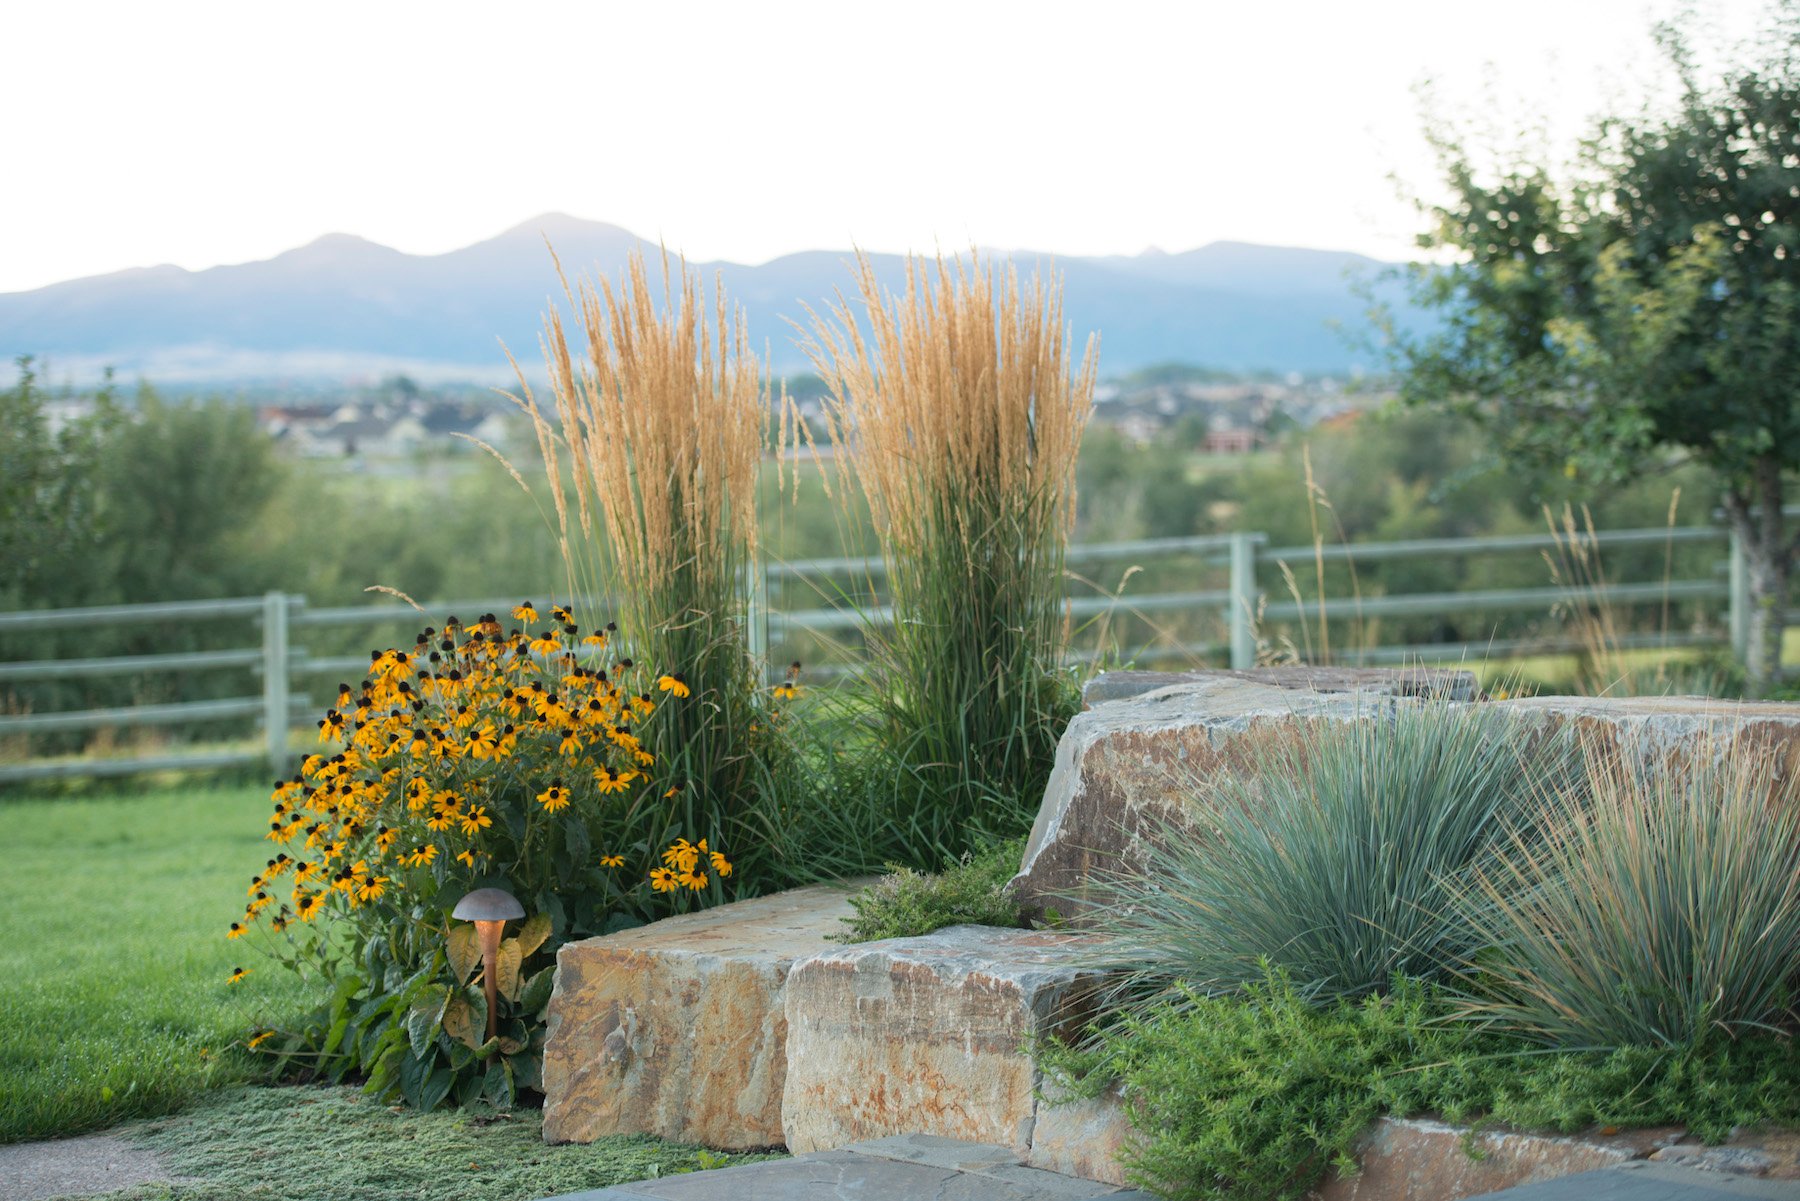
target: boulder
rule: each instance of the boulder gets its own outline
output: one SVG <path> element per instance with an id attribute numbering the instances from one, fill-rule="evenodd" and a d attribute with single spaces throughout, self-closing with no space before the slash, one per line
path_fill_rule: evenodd
<path id="1" fill-rule="evenodd" d="M 1309 723 L 1351 720 L 1437 700 L 1459 705 L 1464 683 L 1444 678 L 1441 693 L 1430 692 L 1416 673 L 1279 670 L 1257 673 L 1186 673 L 1184 681 L 1135 693 L 1120 685 L 1117 699 L 1100 702 L 1073 718 L 1057 748 L 1055 764 L 1014 886 L 1032 917 L 1054 908 L 1065 919 L 1077 920 L 1090 909 L 1091 881 L 1153 861 L 1158 838 L 1190 829 L 1196 816 L 1192 801 L 1208 781 L 1226 773 L 1253 773 L 1281 747 L 1305 735 Z M 1534 741 L 1571 729 L 1600 754 L 1625 756 L 1645 773 L 1675 770 L 1696 757 L 1772 749 L 1789 773 L 1800 767 L 1800 705 L 1735 702 L 1689 697 L 1621 698 L 1536 697 L 1476 703 L 1521 723 L 1523 737 Z"/>
<path id="2" fill-rule="evenodd" d="M 666 919 L 626 932 L 567 944 L 559 952 L 555 990 L 550 1001 L 544 1063 L 544 1135 L 546 1142 L 587 1142 L 604 1135 L 633 1132 L 736 1150 L 776 1146 L 783 1141 L 781 1107 L 786 1071 L 787 1020 L 781 996 L 793 962 L 834 947 L 827 936 L 843 932 L 842 918 L 851 915 L 846 887 L 815 886 Z"/>
<path id="3" fill-rule="evenodd" d="M 1081 964 L 1094 943 L 1088 936 L 961 925 L 920 937 L 877 941 L 820 953 L 794 966 L 785 991 L 788 1059 L 782 1125 L 789 1150 L 798 1154 L 894 1135 L 923 1134 L 1006 1147 L 1023 1159 L 1031 1148 L 1040 1078 L 1027 1046 L 1037 1035 L 1073 1029 L 1088 1019 L 1102 973 Z"/>
<path id="4" fill-rule="evenodd" d="M 1094 676 L 1082 689 L 1084 707 L 1132 697 L 1174 685 L 1196 683 L 1211 679 L 1230 679 L 1288 689 L 1324 693 L 1360 692 L 1369 695 L 1415 697 L 1467 702 L 1478 699 L 1482 692 L 1475 674 L 1471 671 L 1420 667 L 1396 668 L 1316 667 L 1297 666 L 1244 669 L 1213 669 L 1172 672 L 1134 671 L 1107 671 Z"/>

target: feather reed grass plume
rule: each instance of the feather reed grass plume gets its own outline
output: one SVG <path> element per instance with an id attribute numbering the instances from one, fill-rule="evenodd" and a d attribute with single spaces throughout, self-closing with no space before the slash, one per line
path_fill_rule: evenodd
<path id="1" fill-rule="evenodd" d="M 891 624 L 866 623 L 872 667 L 886 710 L 888 742 L 914 792 L 907 815 L 916 836 L 954 854 L 974 835 L 1005 832 L 1036 805 L 1062 723 L 1072 709 L 1069 687 L 1056 675 L 1069 637 L 1064 600 L 1064 559 L 1073 517 L 1076 458 L 1093 399 L 1094 341 L 1077 366 L 1064 333 L 1059 285 L 1039 276 L 1022 286 L 1015 270 L 979 261 L 909 259 L 903 294 L 886 294 L 867 255 L 857 262 L 858 309 L 843 299 L 824 317 L 815 314 L 806 348 L 830 391 L 824 418 L 844 488 L 860 488 L 883 549 L 895 619 Z"/>
<path id="2" fill-rule="evenodd" d="M 666 250 L 661 258 L 661 305 L 642 254 L 633 254 L 621 280 L 563 286 L 573 314 L 576 346 L 560 311 L 547 318 L 544 347 L 554 401 L 554 419 L 542 411 L 521 371 L 521 405 L 533 420 L 547 472 L 572 593 L 613 597 L 633 647 L 660 672 L 682 675 L 693 695 L 658 717 L 654 751 L 681 804 L 703 809 L 714 818 L 737 800 L 754 765 L 750 745 L 757 677 L 745 640 L 740 573 L 757 552 L 756 483 L 764 445 L 768 394 L 761 365 L 752 352 L 742 315 L 731 310 L 721 287 L 711 297 L 685 263 L 674 269 Z"/>

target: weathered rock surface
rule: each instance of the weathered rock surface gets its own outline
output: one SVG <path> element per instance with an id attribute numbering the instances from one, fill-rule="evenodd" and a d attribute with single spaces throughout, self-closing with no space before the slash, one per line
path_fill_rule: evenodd
<path id="1" fill-rule="evenodd" d="M 799 1154 L 892 1135 L 919 1133 L 1008 1147 L 1023 1158 L 1030 1150 L 1037 1107 L 1038 1070 L 1024 1048 L 1034 1036 L 1086 1020 L 1100 973 L 1079 964 L 1092 942 L 1087 936 L 961 925 L 918 938 L 887 940 L 830 950 L 795 965 L 785 991 L 788 1063 L 783 1105 L 784 1132 L 789 1150 Z"/>
<path id="2" fill-rule="evenodd" d="M 1506 1131 L 1472 1132 L 1465 1128 L 1425 1120 L 1384 1118 L 1375 1123 L 1358 1147 L 1359 1175 L 1331 1180 L 1316 1193 L 1320 1201 L 1452 1201 L 1586 1171 L 1623 1164 L 1644 1154 L 1637 1142 L 1627 1138 L 1584 1138 Z"/>
<path id="3" fill-rule="evenodd" d="M 1095 1098 L 1070 1098 L 1061 1096 L 1053 1086 L 1043 1088 L 1045 1099 L 1039 1103 L 1027 1163 L 1031 1167 L 1121 1186 L 1127 1183 L 1118 1158 L 1120 1151 L 1133 1136 L 1133 1127 L 1125 1110 L 1118 1085 Z"/>
<path id="4" fill-rule="evenodd" d="M 1091 880 L 1148 862 L 1164 829 L 1185 830 L 1195 817 L 1193 799 L 1220 775 L 1250 773 L 1305 733 L 1310 723 L 1352 720 L 1423 703 L 1428 689 L 1417 672 L 1271 670 L 1257 673 L 1188 673 L 1185 681 L 1105 701 L 1075 716 L 1066 731 L 1014 886 L 1034 917 L 1054 906 L 1064 918 L 1077 919 L 1087 910 Z M 1668 771 L 1699 756 L 1772 749 L 1790 772 L 1800 768 L 1800 705 L 1732 702 L 1687 697 L 1631 698 L 1540 697 L 1475 703 L 1521 723 L 1523 737 L 1540 738 L 1570 728 L 1601 754 L 1623 755 L 1644 771 Z M 1455 704 L 1467 673 L 1443 673 L 1441 698 Z"/>
<path id="5" fill-rule="evenodd" d="M 826 936 L 843 932 L 841 918 L 851 915 L 845 887 L 816 886 L 670 918 L 618 934 L 568 944 L 559 951 L 555 991 L 550 1002 L 544 1065 L 544 1136 L 547 1142 L 585 1142 L 613 1133 L 644 1133 L 726 1149 L 766 1148 L 783 1142 L 781 1108 L 787 1060 L 783 987 L 794 961 L 833 948 Z"/>
<path id="6" fill-rule="evenodd" d="M 1142 695 L 1166 687 L 1215 679 L 1230 679 L 1287 689 L 1324 693 L 1360 692 L 1368 695 L 1417 697 L 1464 702 L 1476 700 L 1482 693 L 1474 672 L 1433 668 L 1266 667 L 1240 670 L 1216 669 L 1174 672 L 1112 671 L 1099 673 L 1083 687 L 1082 697 L 1085 707 Z"/>

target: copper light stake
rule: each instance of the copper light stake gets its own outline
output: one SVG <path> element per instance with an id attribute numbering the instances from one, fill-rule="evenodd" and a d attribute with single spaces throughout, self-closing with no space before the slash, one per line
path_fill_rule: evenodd
<path id="1" fill-rule="evenodd" d="M 493 1040 L 497 1030 L 497 957 L 504 925 L 507 920 L 524 919 L 525 912 L 521 904 L 512 894 L 497 888 L 482 888 L 468 893 L 455 906 L 451 917 L 461 920 L 472 921 L 476 928 L 483 964 L 484 987 L 487 1005 L 486 1040 Z"/>

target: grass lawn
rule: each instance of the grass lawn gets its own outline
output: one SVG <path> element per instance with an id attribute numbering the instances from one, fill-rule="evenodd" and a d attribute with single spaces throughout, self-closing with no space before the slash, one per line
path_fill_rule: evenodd
<path id="1" fill-rule="evenodd" d="M 258 1065 L 240 1046 L 252 1024 L 291 1016 L 311 1002 L 299 981 L 223 933 L 241 915 L 245 883 L 265 862 L 266 793 L 259 787 L 238 787 L 123 796 L 0 799 L 0 845 L 7 852 L 0 878 L 0 910 L 7 932 L 0 954 L 0 1143 L 66 1135 L 173 1110 L 205 1090 L 255 1077 Z M 238 965 L 252 970 L 243 984 L 227 986 L 227 975 Z"/>

